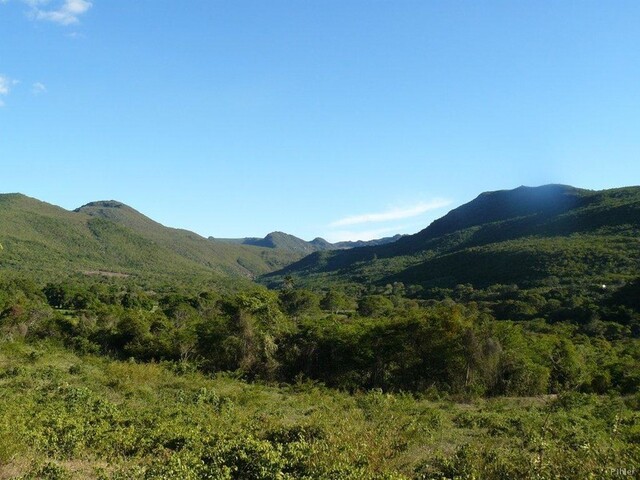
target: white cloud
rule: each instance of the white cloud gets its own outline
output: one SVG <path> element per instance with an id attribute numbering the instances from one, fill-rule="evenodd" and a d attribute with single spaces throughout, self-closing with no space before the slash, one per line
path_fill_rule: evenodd
<path id="1" fill-rule="evenodd" d="M 36 20 L 49 21 L 63 25 L 69 25 L 79 23 L 79 17 L 88 11 L 93 6 L 92 2 L 85 0 L 65 0 L 61 3 L 57 3 L 57 6 L 53 8 L 44 8 L 44 6 L 50 4 L 49 0 L 24 0 L 31 8 L 30 17 Z"/>
<path id="2" fill-rule="evenodd" d="M 0 76 L 0 95 L 6 95 L 9 93 L 11 84 L 12 83 L 8 77 L 1 75 Z"/>
<path id="3" fill-rule="evenodd" d="M 414 217 L 422 214 L 428 211 L 444 207 L 450 204 L 450 201 L 442 199 L 436 199 L 429 202 L 421 202 L 415 205 L 407 207 L 390 209 L 383 212 L 363 214 L 359 215 L 348 216 L 331 223 L 329 227 L 340 227 L 368 223 L 372 223 L 385 222 Z"/>
<path id="4" fill-rule="evenodd" d="M 35 95 L 39 95 L 45 93 L 47 90 L 46 86 L 40 82 L 34 82 L 32 86 L 32 93 Z"/>
<path id="5" fill-rule="evenodd" d="M 13 80 L 8 77 L 4 75 L 0 75 L 0 96 L 6 96 L 10 93 L 12 86 L 18 83 L 18 80 Z M 3 107 L 5 105 L 4 101 L 0 97 L 0 107 Z"/>

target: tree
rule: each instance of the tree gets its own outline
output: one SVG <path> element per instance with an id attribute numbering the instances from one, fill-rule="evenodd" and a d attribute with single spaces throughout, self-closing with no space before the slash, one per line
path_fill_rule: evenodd
<path id="1" fill-rule="evenodd" d="M 297 289 L 290 289 L 281 291 L 279 297 L 282 310 L 289 315 L 296 317 L 300 315 L 314 311 L 319 307 L 319 299 L 317 295 L 309 290 Z"/>
<path id="2" fill-rule="evenodd" d="M 350 299 L 343 293 L 335 289 L 329 289 L 325 294 L 325 295 L 320 302 L 320 306 L 323 310 L 328 311 L 334 314 L 338 313 L 342 310 L 348 309 L 350 305 Z"/>
<path id="3" fill-rule="evenodd" d="M 393 302 L 387 298 L 381 295 L 368 295 L 359 300 L 357 311 L 361 316 L 372 317 L 378 317 L 388 315 L 393 309 Z"/>
<path id="4" fill-rule="evenodd" d="M 68 297 L 70 296 L 70 294 L 67 287 L 61 285 L 48 283 L 43 290 L 43 294 L 44 293 L 50 306 L 57 308 L 62 308 L 66 305 Z"/>
<path id="5" fill-rule="evenodd" d="M 585 366 L 583 361 L 572 342 L 565 338 L 561 338 L 551 354 L 551 390 L 557 393 L 566 390 L 575 389 L 582 383 Z"/>

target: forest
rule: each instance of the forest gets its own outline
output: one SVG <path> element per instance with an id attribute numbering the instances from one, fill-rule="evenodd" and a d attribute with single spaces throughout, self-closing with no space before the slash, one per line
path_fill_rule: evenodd
<path id="1" fill-rule="evenodd" d="M 350 292 L 332 287 L 317 292 L 298 287 L 289 276 L 280 290 L 235 285 L 203 289 L 199 283 L 172 285 L 114 277 L 77 275 L 41 284 L 18 274 L 4 274 L 0 286 L 0 385 L 0 478 L 239 478 L 587 478 L 618 478 L 620 469 L 632 468 L 640 458 L 637 433 L 640 429 L 640 341 L 640 280 L 627 282 L 622 288 L 580 288 L 554 283 L 521 291 L 516 285 L 495 285 L 482 290 L 465 283 L 452 289 L 439 288 L 412 299 L 400 283 Z"/>

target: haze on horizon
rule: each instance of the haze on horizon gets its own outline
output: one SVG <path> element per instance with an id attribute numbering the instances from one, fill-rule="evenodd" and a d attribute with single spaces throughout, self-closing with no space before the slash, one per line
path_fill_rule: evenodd
<path id="1" fill-rule="evenodd" d="M 0 0 L 0 192 L 20 192 L 71 210 L 91 201 L 115 199 L 168 226 L 186 228 L 204 236 L 229 237 L 261 236 L 277 229 L 308 240 L 320 236 L 330 241 L 367 239 L 421 230 L 434 219 L 485 191 L 556 182 L 594 190 L 636 184 L 640 176 L 640 31 L 638 2 L 537 2 L 529 4 L 502 2 L 257 2 L 130 2 L 122 0 Z"/>

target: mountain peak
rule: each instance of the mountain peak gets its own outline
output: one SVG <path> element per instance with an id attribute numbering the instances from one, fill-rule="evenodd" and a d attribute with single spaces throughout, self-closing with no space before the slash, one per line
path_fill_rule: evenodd
<path id="1" fill-rule="evenodd" d="M 287 238 L 297 238 L 290 234 L 280 231 L 274 231 L 269 233 L 264 237 L 267 238 L 280 238 L 278 237 Z"/>
<path id="2" fill-rule="evenodd" d="M 576 193 L 582 191 L 582 190 L 569 185 L 561 184 L 544 184 L 546 185 L 534 186 L 521 185 L 512 189 L 506 189 L 484 192 L 478 195 L 479 198 L 494 196 L 503 196 L 511 199 L 520 197 L 533 198 Z"/>
<path id="3" fill-rule="evenodd" d="M 481 193 L 473 200 L 451 211 L 436 221 L 417 235 L 438 236 L 478 225 L 542 213 L 557 214 L 579 206 L 585 201 L 584 195 L 585 191 L 571 186 L 559 184 L 548 184 L 540 186 L 532 187 L 523 185 L 514 189 L 493 191 Z"/>
<path id="4" fill-rule="evenodd" d="M 90 202 L 74 210 L 74 212 L 80 212 L 87 209 L 92 208 L 127 208 L 132 209 L 129 206 L 121 202 L 114 200 L 102 200 L 100 201 L 96 201 Z"/>
<path id="5" fill-rule="evenodd" d="M 114 200 L 102 200 L 88 203 L 74 210 L 75 213 L 79 213 L 91 216 L 90 217 L 107 219 L 126 226 L 131 227 L 156 230 L 163 226 L 131 207 L 121 202 Z"/>
<path id="6" fill-rule="evenodd" d="M 16 198 L 28 198 L 27 196 L 21 193 L 16 192 L 14 193 L 4 193 L 0 194 L 0 198 L 9 198 L 7 199 Z"/>
<path id="7" fill-rule="evenodd" d="M 39 200 L 21 193 L 6 193 L 0 194 L 0 201 L 5 202 L 29 202 L 46 203 Z"/>

